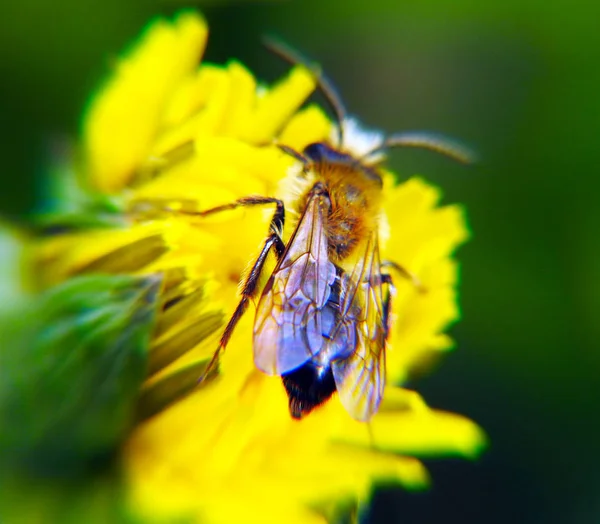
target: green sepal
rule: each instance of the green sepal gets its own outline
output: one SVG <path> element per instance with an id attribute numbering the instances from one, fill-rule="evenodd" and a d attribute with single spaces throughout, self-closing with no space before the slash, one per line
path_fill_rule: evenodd
<path id="1" fill-rule="evenodd" d="M 36 234 L 54 234 L 85 229 L 108 227 L 118 227 L 126 224 L 124 209 L 123 197 L 116 195 L 108 195 L 100 193 L 89 186 L 86 182 L 79 177 L 73 167 L 71 156 L 64 152 L 56 155 L 54 164 L 44 181 L 45 185 L 44 197 L 37 210 L 31 218 L 31 224 Z M 63 144 L 58 150 L 64 149 L 68 150 L 68 145 Z"/>
<path id="2" fill-rule="evenodd" d="M 154 324 L 161 279 L 157 276 L 142 277 L 96 275 L 77 277 L 53 288 L 0 320 L 0 465 L 18 466 L 37 473 L 78 473 L 100 463 L 115 450 L 130 428 L 133 421 L 135 404 L 146 373 L 148 348 Z"/>
<path id="3" fill-rule="evenodd" d="M 109 207 L 88 207 L 75 212 L 62 213 L 56 212 L 40 215 L 35 217 L 32 224 L 34 233 L 40 235 L 52 235 L 91 229 L 122 227 L 126 225 L 126 221 L 122 213 L 113 212 Z"/>
<path id="4" fill-rule="evenodd" d="M 123 203 L 116 197 L 92 193 L 82 194 L 77 205 L 57 207 L 40 211 L 32 218 L 32 228 L 36 234 L 50 235 L 86 229 L 124 227 L 127 221 L 123 212 Z"/>

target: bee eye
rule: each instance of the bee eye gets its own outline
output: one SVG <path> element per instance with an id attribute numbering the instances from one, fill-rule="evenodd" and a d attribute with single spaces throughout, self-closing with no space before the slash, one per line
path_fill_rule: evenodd
<path id="1" fill-rule="evenodd" d="M 320 142 L 310 144 L 304 149 L 303 154 L 311 160 L 316 163 L 322 162 L 330 158 L 331 154 L 331 150 L 328 146 L 321 142 Z"/>

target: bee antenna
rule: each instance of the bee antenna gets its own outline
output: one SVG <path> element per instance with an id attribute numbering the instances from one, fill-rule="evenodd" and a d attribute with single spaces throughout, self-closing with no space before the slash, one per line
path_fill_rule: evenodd
<path id="1" fill-rule="evenodd" d="M 463 164 L 474 164 L 477 160 L 477 155 L 464 145 L 454 140 L 443 135 L 424 131 L 409 131 L 390 135 L 385 139 L 381 145 L 369 152 L 367 156 L 392 148 L 399 147 L 407 147 L 427 149 L 444 155 Z"/>
<path id="2" fill-rule="evenodd" d="M 343 144 L 344 124 L 347 114 L 347 112 L 341 98 L 332 84 L 323 73 L 321 69 L 318 65 L 311 62 L 289 46 L 279 40 L 272 37 L 263 37 L 262 41 L 266 49 L 290 64 L 294 65 L 301 64 L 314 74 L 317 84 L 317 89 L 321 91 L 331 109 L 334 114 L 338 124 L 338 138 L 340 148 Z"/>

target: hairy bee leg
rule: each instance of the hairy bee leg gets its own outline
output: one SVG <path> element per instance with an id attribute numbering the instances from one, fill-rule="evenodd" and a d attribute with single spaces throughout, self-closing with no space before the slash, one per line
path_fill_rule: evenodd
<path id="1" fill-rule="evenodd" d="M 385 268 L 390 268 L 394 270 L 404 278 L 410 281 L 418 291 L 422 293 L 426 293 L 427 289 L 416 275 L 397 263 L 390 261 L 385 261 L 380 265 Z"/>
<path id="2" fill-rule="evenodd" d="M 285 210 L 283 202 L 277 198 L 251 196 L 239 199 L 235 202 L 193 214 L 202 216 L 243 206 L 260 205 L 273 203 L 277 206 L 269 226 L 270 233 L 265 241 L 262 249 L 251 269 L 245 278 L 242 287 L 242 296 L 221 337 L 218 347 L 201 377 L 197 380 L 200 384 L 211 373 L 218 361 L 220 355 L 227 345 L 237 324 L 245 312 L 251 299 L 255 296 L 258 290 L 259 279 L 270 251 L 274 248 L 277 260 L 281 259 L 285 250 L 285 245 L 281 238 L 285 220 Z"/>
<path id="3" fill-rule="evenodd" d="M 311 166 L 312 162 L 301 153 L 297 151 L 293 148 L 289 146 L 282 144 L 275 144 L 281 151 L 290 156 L 294 158 L 300 162 L 304 165 L 305 169 L 307 169 Z"/>
<path id="4" fill-rule="evenodd" d="M 285 210 L 283 201 L 276 198 L 260 196 L 247 196 L 230 203 L 218 206 L 201 211 L 193 211 L 177 210 L 176 213 L 202 217 L 228 210 L 233 210 L 239 207 L 245 207 L 259 205 L 276 204 L 276 210 L 270 224 L 270 230 L 281 233 L 283 229 L 285 217 Z"/>
<path id="5" fill-rule="evenodd" d="M 199 378 L 198 383 L 203 382 L 205 378 L 211 373 L 218 361 L 221 354 L 225 349 L 230 339 L 237 324 L 247 309 L 250 301 L 257 293 L 259 280 L 270 250 L 274 248 L 278 261 L 281 257 L 285 249 L 285 245 L 277 232 L 272 231 L 266 240 L 260 253 L 246 277 L 242 287 L 242 296 L 235 310 L 226 326 L 219 342 L 219 345 L 207 367 L 203 375 Z"/>
<path id="6" fill-rule="evenodd" d="M 385 326 L 386 338 L 388 337 L 391 326 L 390 324 L 391 320 L 391 298 L 395 289 L 394 283 L 391 275 L 387 274 L 381 274 L 382 284 L 387 284 L 387 288 L 386 293 L 383 300 L 383 310 L 382 314 L 384 326 Z"/>
<path id="7" fill-rule="evenodd" d="M 276 144 L 279 149 L 286 154 L 292 157 L 301 163 L 302 163 L 302 167 L 301 176 L 306 177 L 308 173 L 313 166 L 313 162 L 308 158 L 301 153 L 289 146 L 281 144 Z"/>
<path id="8" fill-rule="evenodd" d="M 372 449 L 376 449 L 376 445 L 372 426 L 372 424 L 369 420 L 366 424 L 368 436 L 369 444 L 371 448 Z"/>

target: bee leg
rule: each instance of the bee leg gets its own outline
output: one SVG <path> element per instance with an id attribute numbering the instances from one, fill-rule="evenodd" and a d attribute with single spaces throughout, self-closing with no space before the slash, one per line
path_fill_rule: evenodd
<path id="1" fill-rule="evenodd" d="M 232 202 L 204 210 L 198 211 L 174 210 L 176 213 L 203 217 L 224 211 L 233 210 L 239 207 L 245 207 L 259 205 L 276 204 L 276 210 L 270 224 L 270 231 L 275 231 L 280 234 L 282 233 L 285 219 L 285 213 L 284 204 L 282 200 L 276 198 L 260 196 L 247 196 Z"/>
<path id="2" fill-rule="evenodd" d="M 416 275 L 400 265 L 395 262 L 389 261 L 385 261 L 380 265 L 385 268 L 390 268 L 397 272 L 401 276 L 406 279 L 410 281 L 420 293 L 426 293 L 427 289 Z"/>
<path id="3" fill-rule="evenodd" d="M 312 161 L 302 154 L 291 147 L 283 144 L 275 144 L 281 151 L 297 160 L 302 163 L 303 166 L 302 173 L 305 177 L 313 165 Z"/>
<path id="4" fill-rule="evenodd" d="M 250 301 L 257 294 L 259 279 L 270 251 L 274 248 L 276 257 L 279 261 L 285 250 L 285 245 L 280 236 L 283 229 L 285 215 L 283 202 L 276 199 L 264 197 L 246 197 L 237 201 L 237 205 L 250 205 L 272 203 L 276 203 L 277 207 L 270 224 L 270 231 L 261 251 L 249 272 L 246 276 L 242 285 L 242 296 L 221 337 L 218 347 L 203 374 L 197 382 L 201 383 L 213 370 L 221 353 L 226 347 L 237 324 L 247 309 Z M 212 209 L 208 212 L 217 212 Z M 224 209 L 232 209 L 230 206 Z"/>
<path id="5" fill-rule="evenodd" d="M 235 310 L 225 328 L 220 340 L 219 345 L 205 371 L 198 381 L 198 383 L 203 382 L 205 378 L 212 372 L 214 367 L 217 363 L 221 352 L 224 351 L 230 339 L 237 324 L 247 309 L 250 301 L 257 294 L 257 287 L 261 273 L 270 250 L 274 248 L 278 259 L 282 256 L 285 246 L 278 233 L 272 232 L 267 238 L 260 253 L 244 281 L 242 288 L 242 296 Z"/>
<path id="6" fill-rule="evenodd" d="M 387 274 L 381 274 L 382 284 L 387 284 L 387 288 L 386 293 L 383 298 L 383 305 L 382 317 L 383 323 L 385 327 L 386 338 L 388 337 L 391 327 L 391 317 L 390 313 L 391 309 L 391 298 L 395 290 L 393 280 L 391 275 Z"/>

